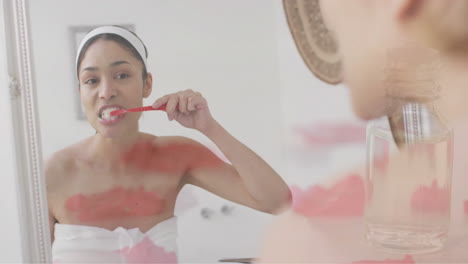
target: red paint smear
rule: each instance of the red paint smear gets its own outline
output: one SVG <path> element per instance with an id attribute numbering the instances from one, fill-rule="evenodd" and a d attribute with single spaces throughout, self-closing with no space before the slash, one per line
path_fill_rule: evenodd
<path id="1" fill-rule="evenodd" d="M 155 192 L 146 192 L 142 186 L 141 188 L 136 190 L 125 189 L 120 186 L 105 192 L 85 196 L 81 194 L 75 195 L 69 198 L 65 203 L 65 207 L 70 211 L 78 214 L 78 219 L 83 222 L 88 222 L 132 216 L 147 216 L 156 215 L 162 212 L 165 206 L 164 200 L 161 200 Z"/>
<path id="2" fill-rule="evenodd" d="M 303 191 L 295 186 L 290 186 L 293 193 L 293 207 L 294 211 L 308 217 L 319 216 L 348 217 L 346 216 L 362 216 L 364 212 L 365 193 L 363 180 L 357 175 L 351 174 L 328 189 L 318 186 L 311 186 L 307 191 Z"/>
<path id="3" fill-rule="evenodd" d="M 163 146 L 157 146 L 151 141 L 143 141 L 135 144 L 127 151 L 122 154 L 121 161 L 126 164 L 137 168 L 142 171 L 149 172 L 175 173 L 193 169 L 218 167 L 217 166 L 224 164 L 215 154 L 205 147 L 193 144 L 188 144 L 176 143 Z"/>
<path id="4" fill-rule="evenodd" d="M 466 201 L 464 201 L 464 212 L 467 216 L 468 214 L 468 200 Z"/>
<path id="5" fill-rule="evenodd" d="M 413 210 L 421 212 L 448 212 L 450 205 L 450 193 L 448 188 L 439 188 L 436 180 L 433 180 L 431 186 L 421 186 L 414 192 L 412 197 L 411 204 Z"/>
<path id="6" fill-rule="evenodd" d="M 364 261 L 352 262 L 352 264 L 415 264 L 415 262 L 412 257 L 411 255 L 406 255 L 404 259 L 400 260 L 391 260 L 389 259 L 381 261 Z"/>
<path id="7" fill-rule="evenodd" d="M 166 252 L 165 249 L 154 244 L 149 238 L 145 237 L 142 241 L 133 247 L 127 247 L 117 251 L 125 257 L 128 263 L 177 263 L 177 258 L 175 252 Z"/>
<path id="8" fill-rule="evenodd" d="M 294 130 L 301 135 L 306 143 L 310 145 L 331 146 L 340 144 L 353 143 L 364 143 L 366 139 L 366 127 L 361 125 L 340 123 L 334 124 L 321 123 L 319 124 L 315 124 L 308 127 L 299 127 Z"/>

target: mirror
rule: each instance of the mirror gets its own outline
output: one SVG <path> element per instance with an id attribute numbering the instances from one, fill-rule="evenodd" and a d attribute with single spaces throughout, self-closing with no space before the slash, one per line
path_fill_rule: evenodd
<path id="1" fill-rule="evenodd" d="M 53 211 L 68 204 L 69 215 L 57 214 L 59 218 L 68 220 L 58 224 L 63 235 L 73 235 L 76 230 L 85 230 L 75 220 L 92 223 L 87 231 L 131 237 L 135 245 L 145 246 L 144 233 L 156 230 L 158 226 L 177 234 L 177 258 L 179 262 L 214 262 L 224 258 L 248 258 L 256 256 L 261 236 L 273 216 L 228 200 L 193 185 L 173 185 L 174 212 L 175 218 L 168 217 L 141 223 L 142 228 L 137 228 L 131 223 L 96 224 L 96 215 L 112 215 L 111 209 L 94 202 L 122 200 L 114 212 L 125 207 L 127 202 L 135 201 L 134 191 L 141 187 L 133 181 L 125 180 L 133 189 L 119 189 L 119 185 L 105 185 L 114 174 L 98 179 L 99 172 L 113 166 L 103 163 L 98 166 L 90 153 L 96 153 L 89 144 L 75 152 L 74 160 L 89 170 L 78 170 L 78 174 L 60 170 L 55 181 L 46 180 L 50 162 L 66 156 L 62 150 L 100 134 L 89 115 L 90 106 L 83 103 L 83 83 L 78 84 L 75 62 L 76 51 L 79 41 L 90 29 L 103 25 L 119 25 L 133 30 L 143 42 L 148 51 L 147 69 L 152 75 L 152 91 L 143 101 L 143 106 L 151 105 L 162 96 L 190 89 L 200 93 L 206 99 L 211 115 L 231 135 L 247 146 L 278 173 L 289 186 L 318 181 L 326 175 L 363 160 L 364 127 L 353 118 L 344 88 L 326 85 L 311 75 L 298 53 L 288 28 L 282 4 L 278 1 L 191 1 L 177 2 L 164 0 L 152 1 L 138 1 L 129 6 L 127 1 L 48 1 L 11 1 L 13 13 L 25 15 L 12 21 L 18 24 L 23 23 L 26 31 L 18 34 L 14 49 L 22 51 L 27 60 L 17 57 L 19 73 L 26 72 L 18 77 L 21 88 L 31 93 L 21 94 L 16 104 L 26 125 L 17 129 L 27 135 L 16 140 L 35 144 L 24 144 L 21 155 L 29 157 L 23 166 L 33 171 L 20 185 L 23 191 L 32 186 L 31 198 L 25 202 L 24 211 L 35 217 L 29 225 L 34 235 L 31 244 L 37 254 L 27 251 L 28 258 L 50 263 L 53 252 L 66 258 L 67 245 L 50 251 L 47 207 Z M 222 160 L 235 163 L 222 153 L 223 143 L 195 129 L 184 127 L 176 121 L 169 121 L 166 114 L 161 111 L 144 112 L 139 121 L 139 130 L 159 137 L 180 136 L 196 141 Z M 132 255 L 129 245 L 117 249 L 129 259 L 137 260 L 142 254 Z M 145 145 L 137 145 L 138 154 L 154 152 L 152 148 Z M 79 215 L 84 208 L 98 208 L 95 215 Z M 355 129 L 354 137 L 345 137 L 343 127 Z M 85 57 L 84 61 L 93 67 L 96 62 Z M 86 178 L 86 182 L 75 181 L 79 176 Z M 272 181 L 258 187 L 273 186 Z M 323 132 L 331 130 L 337 132 L 332 135 Z M 102 247 L 105 243 L 97 243 L 96 248 Z M 25 8 L 22 12 L 13 6 Z M 167 261 L 174 260 L 169 253 Z M 151 197 L 152 193 L 143 193 Z"/>
<path id="2" fill-rule="evenodd" d="M 153 76 L 153 92 L 144 100 L 143 105 L 150 105 L 161 96 L 189 89 L 199 92 L 206 98 L 212 115 L 226 130 L 251 148 L 276 169 L 281 169 L 280 132 L 276 127 L 281 123 L 280 100 L 275 64 L 271 63 L 275 55 L 274 38 L 274 25 L 267 21 L 270 14 L 261 10 L 263 5 L 258 4 L 251 6 L 246 1 L 242 4 L 223 4 L 211 1 L 201 5 L 197 0 L 182 4 L 165 1 L 144 1 L 129 9 L 127 2 L 113 3 L 113 13 L 107 12 L 110 2 L 92 3 L 93 8 L 83 3 L 51 1 L 51 5 L 29 2 L 32 39 L 43 156 L 46 161 L 60 150 L 94 135 L 95 130 L 88 120 L 83 120 L 80 92 L 76 84 L 76 69 L 74 65 L 77 43 L 91 29 L 101 25 L 129 25 L 142 40 L 148 51 L 147 69 Z M 178 249 L 179 262 L 205 262 L 230 257 L 254 257 L 257 238 L 269 216 L 218 198 L 203 190 L 187 185 L 180 193 L 175 213 L 177 217 Z M 200 142 L 218 154 L 222 153 L 211 140 L 198 131 L 181 126 L 175 121 L 169 122 L 164 112 L 144 112 L 140 120 L 140 131 L 159 136 L 184 136 Z M 58 197 L 59 202 L 51 202 L 49 197 L 49 207 L 56 211 L 58 220 L 66 219 L 66 224 L 78 225 L 70 216 L 60 212 L 60 204 L 71 200 Z M 94 196 L 98 188 L 89 192 L 78 190 L 85 198 L 75 196 L 81 206 L 103 198 Z M 54 261 L 68 257 L 58 242 L 53 248 Z M 108 224 L 96 224 L 95 218 L 78 215 L 81 222 L 104 227 Z M 55 244 L 57 241 L 57 231 L 71 226 L 55 225 Z M 253 23 L 240 23 L 237 14 L 242 12 L 244 19 Z M 168 251 L 173 250 L 170 245 L 158 244 Z M 51 11 L 49 6 L 54 6 L 54 15 L 43 16 Z M 171 222 L 161 221 L 172 232 Z M 132 233 L 132 224 L 123 224 L 128 231 Z M 141 231 L 151 232 L 155 229 L 144 226 Z M 115 188 L 108 195 L 114 195 L 122 189 Z M 117 97 L 115 102 L 125 106 L 125 102 Z M 106 208 L 94 217 L 104 217 Z M 110 225 L 108 229 L 117 231 L 118 227 Z M 137 244 L 140 237 L 132 234 Z M 82 68 L 89 66 L 84 59 Z M 93 185 L 99 185 L 100 180 L 96 179 Z M 61 188 L 75 188 L 65 184 Z M 249 12 L 243 9 L 249 5 Z M 71 211 L 78 210 L 71 205 Z M 219 246 L 221 240 L 225 245 Z M 128 255 L 129 260 L 135 256 Z"/>

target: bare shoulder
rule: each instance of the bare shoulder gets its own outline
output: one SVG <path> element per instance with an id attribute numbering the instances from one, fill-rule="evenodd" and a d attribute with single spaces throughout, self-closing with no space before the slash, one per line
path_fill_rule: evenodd
<path id="1" fill-rule="evenodd" d="M 299 233 L 292 232 L 294 229 L 303 232 L 309 230 L 310 224 L 308 218 L 296 212 L 292 209 L 290 209 L 275 217 L 269 229 L 269 235 L 274 236 L 282 237 L 287 236 L 294 236 Z"/>
<path id="2" fill-rule="evenodd" d="M 76 160 L 82 151 L 88 145 L 89 139 L 86 139 L 72 145 L 66 147 L 53 153 L 46 159 L 44 168 L 45 172 L 46 182 L 48 190 L 58 183 L 59 179 L 63 178 L 62 176 L 73 170 L 76 165 Z"/>
<path id="3" fill-rule="evenodd" d="M 260 254 L 259 263 L 308 263 L 304 260 L 310 260 L 310 249 L 309 245 L 311 244 L 310 238 L 313 234 L 308 218 L 296 213 L 291 209 L 286 212 L 275 217 L 272 223 L 267 230 L 263 240 Z"/>
<path id="4" fill-rule="evenodd" d="M 182 145 L 203 146 L 202 144 L 197 141 L 186 137 L 180 136 L 160 136 L 158 137 L 154 137 L 153 141 L 154 139 L 155 144 L 160 145 L 169 145 L 173 144 Z"/>
<path id="5" fill-rule="evenodd" d="M 140 141 L 147 142 L 152 142 L 153 145 L 159 147 L 180 146 L 203 146 L 202 144 L 195 140 L 186 137 L 180 136 L 156 136 L 151 134 L 145 133 L 140 133 Z"/>
<path id="6" fill-rule="evenodd" d="M 206 160 L 212 161 L 213 159 L 217 159 L 217 157 L 208 147 L 201 143 L 193 139 L 181 136 L 166 136 L 162 137 L 157 137 L 154 142 L 157 147 L 160 147 L 166 151 L 172 152 L 172 153 L 180 155 L 179 158 L 188 162 L 193 162 L 197 161 Z"/>
<path id="7" fill-rule="evenodd" d="M 195 140 L 186 137 L 178 136 L 166 136 L 164 137 L 158 137 L 155 141 L 155 145 L 161 149 L 163 149 L 165 153 L 169 154 L 170 153 L 177 156 L 179 164 L 184 164 L 191 170 L 196 170 L 206 168 L 211 168 L 220 166 L 225 163 L 215 153 L 215 152 L 208 147 L 201 143 Z"/>

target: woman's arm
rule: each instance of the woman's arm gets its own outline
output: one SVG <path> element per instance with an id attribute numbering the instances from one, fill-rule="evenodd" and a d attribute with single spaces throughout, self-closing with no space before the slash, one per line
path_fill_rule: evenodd
<path id="1" fill-rule="evenodd" d="M 53 211 L 54 193 L 59 189 L 61 177 L 67 174 L 64 169 L 66 162 L 68 156 L 66 152 L 62 150 L 51 155 L 51 156 L 45 163 L 45 173 L 46 185 L 48 208 L 49 222 L 51 241 L 52 243 L 54 240 L 54 230 L 55 224 L 57 220 Z"/>
<path id="2" fill-rule="evenodd" d="M 198 186 L 229 200 L 269 213 L 276 213 L 280 210 L 289 206 L 290 200 L 290 192 L 288 187 L 279 175 L 260 157 L 225 130 L 210 114 L 206 100 L 199 93 L 189 90 L 178 93 L 167 95 L 159 99 L 152 106 L 157 107 L 165 104 L 169 120 L 175 120 L 185 127 L 196 129 L 212 140 L 233 165 L 226 164 L 219 159 L 208 149 L 191 140 L 190 144 L 199 150 L 192 155 L 195 161 L 187 172 L 186 182 Z"/>
<path id="3" fill-rule="evenodd" d="M 204 134 L 212 141 L 213 141 L 231 163 L 235 172 L 246 189 L 246 190 L 264 211 L 274 213 L 281 209 L 289 207 L 291 195 L 288 187 L 281 177 L 260 157 L 250 149 L 235 138 L 218 123 L 214 119 Z M 207 172 L 193 170 L 190 175 L 201 183 L 209 181 L 209 175 L 203 175 Z M 231 187 L 220 184 L 214 188 L 224 189 Z"/>

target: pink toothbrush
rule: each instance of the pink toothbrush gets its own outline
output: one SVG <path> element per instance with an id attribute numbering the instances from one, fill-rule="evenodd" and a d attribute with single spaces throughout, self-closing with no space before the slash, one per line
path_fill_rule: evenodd
<path id="1" fill-rule="evenodd" d="M 140 112 L 145 111 L 158 110 L 165 111 L 166 109 L 166 105 L 163 105 L 157 108 L 153 108 L 152 106 L 139 107 L 137 108 L 125 109 L 121 109 L 115 110 L 110 113 L 110 116 L 119 116 L 124 114 L 128 112 Z"/>

